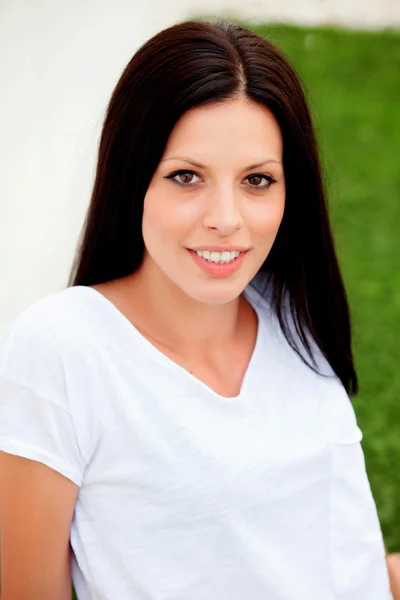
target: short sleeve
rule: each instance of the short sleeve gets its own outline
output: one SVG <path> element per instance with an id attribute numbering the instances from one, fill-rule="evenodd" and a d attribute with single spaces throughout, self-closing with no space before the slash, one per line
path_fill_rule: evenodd
<path id="1" fill-rule="evenodd" d="M 80 487 L 83 479 L 84 464 L 74 426 L 74 422 L 69 407 L 62 358 L 59 351 L 59 341 L 51 318 L 46 317 L 46 303 L 42 302 L 29 308 L 10 325 L 0 340 L 0 450 L 12 454 L 40 462 L 57 471 L 72 481 Z"/>
<path id="2" fill-rule="evenodd" d="M 50 400 L 39 395 L 32 390 L 16 382 L 7 379 L 0 375 L 0 450 L 12 454 L 40 462 L 57 471 L 72 481 L 77 485 L 81 487 L 83 476 L 83 465 L 76 439 L 71 415 L 65 410 Z"/>

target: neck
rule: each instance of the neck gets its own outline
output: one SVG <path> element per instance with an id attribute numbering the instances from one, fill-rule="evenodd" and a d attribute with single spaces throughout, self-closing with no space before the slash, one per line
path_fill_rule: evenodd
<path id="1" fill-rule="evenodd" d="M 129 303 L 135 297 L 135 312 L 140 316 L 138 320 L 138 328 L 143 325 L 143 333 L 152 337 L 161 343 L 175 350 L 193 356 L 207 356 L 210 352 L 228 347 L 239 339 L 243 330 L 244 316 L 247 309 L 247 302 L 242 295 L 229 302 L 220 304 L 210 304 L 198 301 L 190 297 L 166 277 L 149 269 L 140 270 L 125 278 L 123 290 L 124 302 L 129 309 Z"/>

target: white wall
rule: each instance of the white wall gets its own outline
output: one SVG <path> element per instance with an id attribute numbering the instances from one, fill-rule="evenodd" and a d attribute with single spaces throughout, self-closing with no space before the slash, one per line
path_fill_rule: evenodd
<path id="1" fill-rule="evenodd" d="M 0 5 L 0 132 L 0 330 L 27 305 L 51 292 L 65 287 L 77 238 L 88 202 L 93 178 L 96 147 L 106 103 L 123 68 L 139 44 L 153 34 L 151 23 L 151 4 L 142 2 L 138 11 L 130 0 L 100 1 L 96 0 L 4 0 Z"/>
<path id="2" fill-rule="evenodd" d="M 307 2 L 300 0 L 195 0 L 66 0 L 3 0 L 0 4 L 0 249 L 0 332 L 28 305 L 47 294 L 65 287 L 79 233 L 87 206 L 93 181 L 96 149 L 105 107 L 118 78 L 129 59 L 141 43 L 157 31 L 179 20 L 200 14 L 240 17 L 250 21 L 270 20 L 313 24 L 334 23 L 367 27 L 400 26 L 400 0 L 314 0 Z"/>

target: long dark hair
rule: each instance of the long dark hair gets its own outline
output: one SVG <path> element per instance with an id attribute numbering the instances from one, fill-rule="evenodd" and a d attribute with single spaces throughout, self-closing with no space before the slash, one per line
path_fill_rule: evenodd
<path id="1" fill-rule="evenodd" d="M 357 394 L 358 384 L 352 355 L 349 307 L 335 251 L 313 124 L 299 77 L 280 50 L 267 40 L 242 26 L 219 19 L 214 21 L 188 21 L 179 23 L 158 33 L 140 47 L 126 66 L 109 101 L 100 139 L 96 174 L 90 203 L 68 286 L 98 284 L 133 273 L 141 264 L 144 251 L 142 232 L 143 203 L 148 186 L 161 158 L 171 131 L 182 114 L 195 106 L 232 99 L 242 94 L 270 109 L 279 123 L 283 139 L 283 159 L 286 188 L 286 204 L 283 219 L 273 246 L 262 268 L 271 280 L 273 306 L 286 339 L 292 347 L 311 368 L 317 369 L 309 338 L 314 341 L 349 394 Z M 285 298 L 288 298 L 297 337 L 289 323 Z M 295 338 L 300 339 L 311 362 L 306 361 Z"/>

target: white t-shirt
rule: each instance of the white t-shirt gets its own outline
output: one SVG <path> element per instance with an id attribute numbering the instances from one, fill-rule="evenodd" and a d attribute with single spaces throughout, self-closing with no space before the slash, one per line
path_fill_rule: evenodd
<path id="1" fill-rule="evenodd" d="M 285 340 L 267 301 L 249 284 L 245 291 L 259 318 L 257 342 L 239 395 L 233 398 L 222 397 L 155 348 L 108 299 L 92 288 L 79 286 L 56 292 L 30 305 L 7 329 L 0 342 L 0 450 L 42 462 L 80 486 L 70 533 L 73 581 L 79 600 L 341 600 L 391 600 L 382 534 L 366 471 L 359 429 L 352 404 L 337 377 L 318 376 L 300 360 Z"/>

